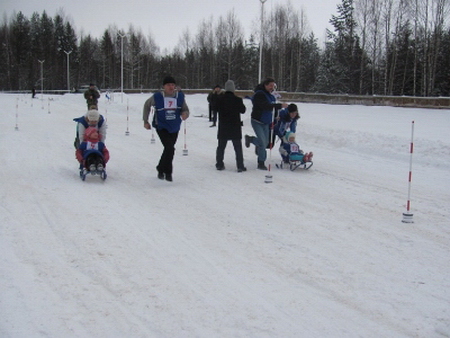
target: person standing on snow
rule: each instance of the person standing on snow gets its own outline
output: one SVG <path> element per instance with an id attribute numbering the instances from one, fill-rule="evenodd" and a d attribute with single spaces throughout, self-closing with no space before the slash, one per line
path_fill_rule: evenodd
<path id="1" fill-rule="evenodd" d="M 217 170 L 225 170 L 224 161 L 224 153 L 228 140 L 232 141 L 236 156 L 237 171 L 242 172 L 247 170 L 244 166 L 243 152 L 242 147 L 242 125 L 240 115 L 245 113 L 246 109 L 242 99 L 234 94 L 235 90 L 235 85 L 232 80 L 228 80 L 225 84 L 225 93 L 220 96 L 217 101 L 217 109 L 219 116 L 218 137 L 218 145 L 216 153 L 216 166 Z"/>
<path id="2" fill-rule="evenodd" d="M 267 156 L 266 148 L 269 143 L 270 133 L 270 129 L 273 119 L 274 109 L 286 108 L 288 106 L 286 103 L 282 104 L 276 103 L 276 98 L 272 93 L 275 88 L 275 80 L 271 78 L 267 78 L 255 88 L 255 93 L 252 100 L 253 103 L 253 107 L 251 115 L 251 123 L 256 136 L 245 135 L 245 144 L 247 148 L 250 147 L 250 144 L 254 144 L 256 148 L 258 166 L 257 168 L 261 170 L 267 170 L 265 163 Z"/>
<path id="3" fill-rule="evenodd" d="M 219 97 L 220 94 L 221 96 L 221 87 L 218 85 L 216 85 L 211 93 L 209 93 L 207 99 L 209 103 L 210 115 L 210 121 L 214 123 L 209 127 L 215 127 L 217 122 L 217 101 Z"/>
<path id="4" fill-rule="evenodd" d="M 86 99 L 88 109 L 93 109 L 95 106 L 95 109 L 98 109 L 98 99 L 100 98 L 100 94 L 97 89 L 96 89 L 94 84 L 91 83 L 89 86 L 89 89 L 86 90 L 84 94 L 84 98 Z"/>
<path id="5" fill-rule="evenodd" d="M 184 93 L 180 91 L 176 91 L 176 80 L 171 76 L 166 76 L 163 81 L 163 91 L 154 93 L 144 104 L 143 113 L 144 128 L 150 130 L 153 125 L 163 145 L 164 149 L 159 162 L 156 168 L 158 173 L 157 177 L 163 180 L 172 181 L 173 165 L 173 160 L 175 151 L 175 147 L 182 121 L 186 120 L 189 116 L 189 109 L 185 101 Z M 149 116 L 152 107 L 154 107 L 154 112 L 152 124 L 149 123 Z"/>

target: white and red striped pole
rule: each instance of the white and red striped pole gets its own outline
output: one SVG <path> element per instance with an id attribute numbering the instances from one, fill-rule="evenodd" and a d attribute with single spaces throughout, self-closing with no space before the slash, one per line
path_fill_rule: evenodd
<path id="1" fill-rule="evenodd" d="M 275 116 L 275 108 L 272 112 L 272 119 L 270 127 L 269 140 L 269 156 L 268 171 L 266 175 L 265 176 L 265 183 L 273 183 L 273 176 L 271 172 L 272 153 L 273 141 L 274 122 Z"/>
<path id="2" fill-rule="evenodd" d="M 413 215 L 410 210 L 410 199 L 411 191 L 412 171 L 412 162 L 414 143 L 413 145 L 414 133 L 414 121 L 412 121 L 411 133 L 410 154 L 410 161 L 408 179 L 408 194 L 406 207 L 406 211 L 407 212 L 403 213 L 403 217 L 402 222 L 407 223 L 413 223 Z"/>

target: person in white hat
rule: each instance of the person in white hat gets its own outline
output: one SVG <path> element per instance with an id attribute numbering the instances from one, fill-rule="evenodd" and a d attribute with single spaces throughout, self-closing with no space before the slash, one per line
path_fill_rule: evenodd
<path id="1" fill-rule="evenodd" d="M 74 144 L 75 148 L 78 148 L 79 144 L 84 141 L 84 137 L 85 131 L 88 127 L 93 127 L 97 128 L 98 132 L 100 133 L 101 137 L 100 141 L 105 143 L 106 137 L 107 126 L 106 121 L 102 115 L 95 109 L 89 109 L 85 115 L 77 118 L 72 119 L 77 123 L 77 131 L 75 140 Z"/>

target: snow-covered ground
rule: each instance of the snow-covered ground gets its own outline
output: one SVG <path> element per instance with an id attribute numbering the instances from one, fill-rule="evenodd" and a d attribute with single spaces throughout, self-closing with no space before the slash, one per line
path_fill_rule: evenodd
<path id="1" fill-rule="evenodd" d="M 148 94 L 118 96 L 110 103 L 102 96 L 99 106 L 109 125 L 106 143 L 111 154 L 106 181 L 89 175 L 84 183 L 79 177 L 73 147 L 75 124 L 72 119 L 85 113 L 85 102 L 82 95 L 46 96 L 31 100 L 29 95 L 1 94 L 0 151 L 2 162 L 0 169 L 0 337 L 450 337 L 450 110 L 300 104 L 298 140 L 305 151 L 314 151 L 314 165 L 309 171 L 273 168 L 280 158 L 277 150 L 272 151 L 273 184 L 264 183 L 266 172 L 257 170 L 254 149 L 243 148 L 247 172 L 237 174 L 231 142 L 226 149 L 225 171 L 215 170 L 216 128 L 211 128 L 207 116 L 206 94 L 186 96 L 191 113 L 186 130 L 187 157 L 182 155 L 185 134 L 181 131 L 174 163 L 174 183 L 158 180 L 155 168 L 162 150 L 158 137 L 151 145 L 152 132 L 142 128 L 141 111 Z M 414 223 L 402 223 L 407 200 L 412 120 L 415 124 L 411 207 Z M 253 134 L 250 124 L 250 102 L 246 100 L 247 112 L 243 117 L 243 133 Z"/>

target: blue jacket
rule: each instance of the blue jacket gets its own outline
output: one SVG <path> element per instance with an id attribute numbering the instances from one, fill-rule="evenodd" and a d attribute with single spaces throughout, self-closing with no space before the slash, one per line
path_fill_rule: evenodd
<path id="1" fill-rule="evenodd" d="M 296 130 L 298 115 L 293 119 L 291 119 L 290 115 L 287 108 L 286 108 L 279 110 L 279 119 L 274 128 L 274 130 L 275 134 L 279 136 L 281 138 L 285 135 L 287 130 L 291 132 L 296 133 Z"/>
<path id="2" fill-rule="evenodd" d="M 102 158 L 104 157 L 103 152 L 105 148 L 105 144 L 103 142 L 99 142 L 93 143 L 85 141 L 80 144 L 79 148 L 82 152 L 84 160 L 85 159 L 91 154 L 95 153 L 100 155 Z M 88 145 L 90 144 L 92 144 L 96 147 L 90 148 L 88 150 Z"/>
<path id="3" fill-rule="evenodd" d="M 184 101 L 184 94 L 181 92 L 177 92 L 175 99 L 176 99 L 176 107 L 170 108 L 165 106 L 166 99 L 161 92 L 156 92 L 154 96 L 156 112 L 154 115 L 152 126 L 160 130 L 161 129 L 166 129 L 170 133 L 174 133 L 179 131 L 182 121 L 181 116 L 181 112 Z"/>
<path id="4" fill-rule="evenodd" d="M 88 122 L 86 120 L 85 116 L 80 116 L 82 117 L 74 118 L 73 121 L 80 123 L 87 129 L 89 126 Z M 103 116 L 101 114 L 97 125 L 97 129 L 100 129 L 104 122 L 105 121 Z"/>

